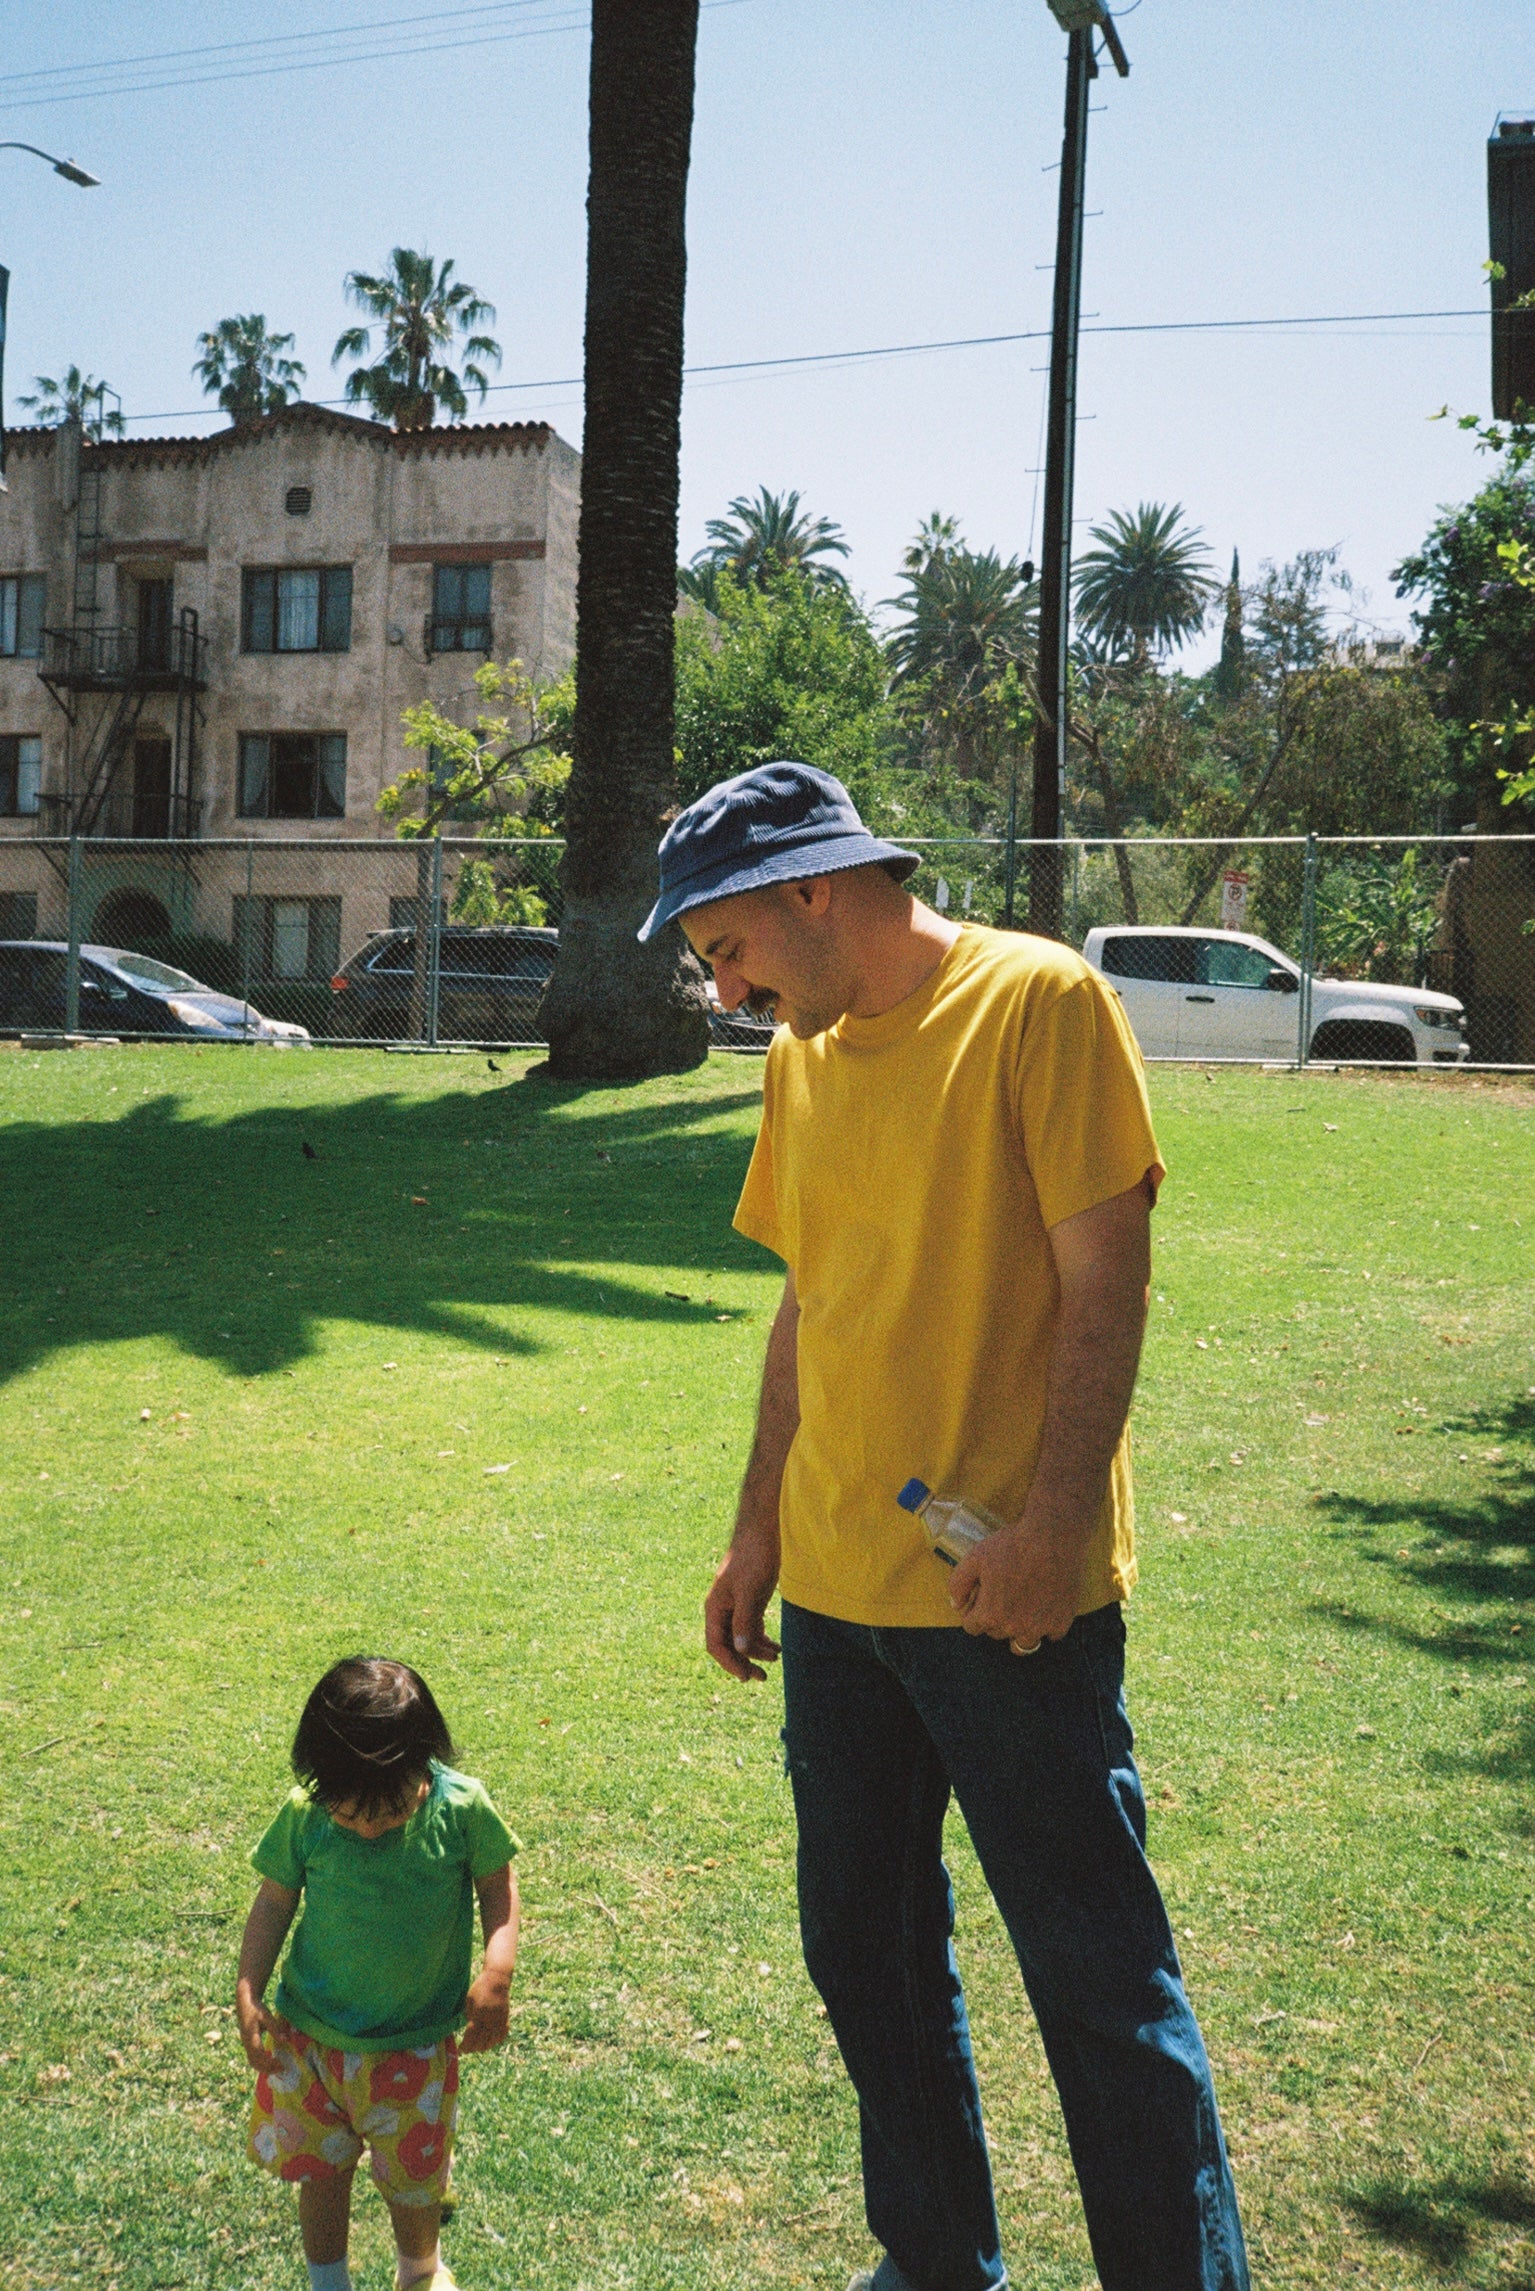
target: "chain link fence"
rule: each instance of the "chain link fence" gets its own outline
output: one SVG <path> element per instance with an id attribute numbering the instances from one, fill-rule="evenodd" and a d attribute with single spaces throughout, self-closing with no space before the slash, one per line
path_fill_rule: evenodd
<path id="1" fill-rule="evenodd" d="M 0 1034 L 160 1036 L 418 1048 L 539 1046 L 538 1007 L 554 961 L 561 911 L 559 838 L 455 839 L 412 841 L 11 839 L 0 842 Z M 1060 880 L 1062 935 L 1112 979 L 1149 1059 L 1535 1069 L 1535 835 L 1466 835 L 1444 838 L 1069 839 L 1047 846 L 996 838 L 911 839 L 922 861 L 911 888 L 954 919 L 1026 927 L 1031 886 L 1046 868 Z M 769 1029 L 716 1014 L 717 1044 L 761 1049 Z"/>

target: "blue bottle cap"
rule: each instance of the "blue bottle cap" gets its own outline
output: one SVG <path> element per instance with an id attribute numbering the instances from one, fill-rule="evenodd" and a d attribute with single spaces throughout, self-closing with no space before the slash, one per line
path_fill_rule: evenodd
<path id="1" fill-rule="evenodd" d="M 919 1478 L 913 1476 L 899 1492 L 896 1498 L 897 1503 L 909 1512 L 916 1513 L 928 1499 L 932 1492 L 928 1485 Z"/>

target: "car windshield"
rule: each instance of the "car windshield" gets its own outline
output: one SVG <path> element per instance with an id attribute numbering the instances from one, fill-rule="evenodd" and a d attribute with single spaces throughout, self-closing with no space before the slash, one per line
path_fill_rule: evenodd
<path id="1" fill-rule="evenodd" d="M 183 991 L 206 993 L 214 991 L 185 972 L 144 955 L 125 951 L 114 951 L 107 959 L 113 968 L 125 976 L 151 985 Z"/>

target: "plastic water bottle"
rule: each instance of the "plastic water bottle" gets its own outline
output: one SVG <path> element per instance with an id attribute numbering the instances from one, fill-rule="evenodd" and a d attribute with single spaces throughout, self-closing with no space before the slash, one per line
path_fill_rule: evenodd
<path id="1" fill-rule="evenodd" d="M 958 1565 L 976 1545 L 1009 1524 L 978 1504 L 953 1496 L 935 1495 L 923 1480 L 914 1477 L 897 1493 L 897 1503 L 921 1520 L 935 1556 L 951 1568 Z M 1028 1647 L 1011 1638 L 1008 1643 L 1015 1656 L 1035 1655 L 1044 1641 L 1037 1639 Z"/>
<path id="2" fill-rule="evenodd" d="M 937 1495 L 919 1478 L 913 1478 L 897 1493 L 897 1503 L 921 1520 L 935 1556 L 951 1567 L 959 1564 L 974 1546 L 1008 1524 L 979 1505 L 955 1496 Z"/>

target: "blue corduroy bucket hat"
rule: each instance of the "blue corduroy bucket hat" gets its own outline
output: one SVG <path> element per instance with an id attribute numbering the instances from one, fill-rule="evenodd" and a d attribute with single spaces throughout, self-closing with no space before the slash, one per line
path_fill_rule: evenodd
<path id="1" fill-rule="evenodd" d="M 659 848 L 660 895 L 637 935 L 644 942 L 692 908 L 753 890 L 870 864 L 883 865 L 896 880 L 904 880 L 921 864 L 917 855 L 870 834 L 844 786 L 833 776 L 800 762 L 784 760 L 768 763 L 716 785 L 682 811 L 669 826 Z"/>

